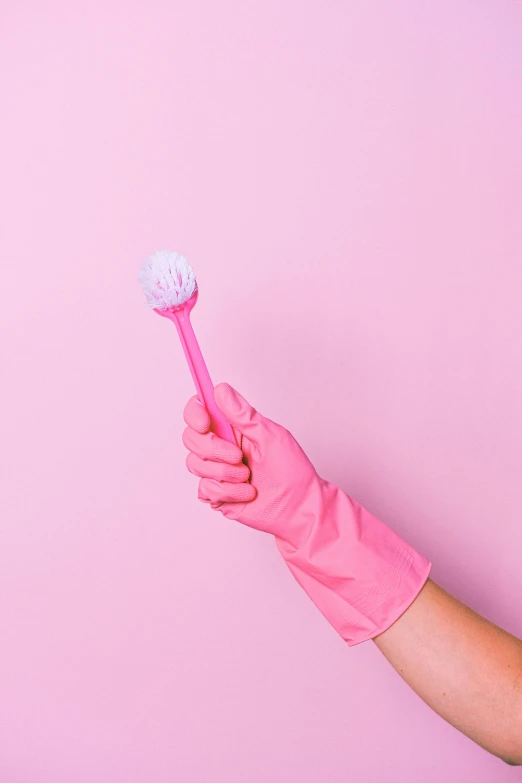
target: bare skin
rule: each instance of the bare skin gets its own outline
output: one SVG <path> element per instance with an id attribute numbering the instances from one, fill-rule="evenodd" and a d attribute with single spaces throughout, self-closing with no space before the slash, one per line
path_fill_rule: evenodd
<path id="1" fill-rule="evenodd" d="M 522 765 L 522 641 L 496 626 L 456 600 L 429 579 L 409 609 L 391 627 L 374 639 L 377 646 L 400 675 L 425 702 L 444 719 L 478 744 L 510 765 Z"/>

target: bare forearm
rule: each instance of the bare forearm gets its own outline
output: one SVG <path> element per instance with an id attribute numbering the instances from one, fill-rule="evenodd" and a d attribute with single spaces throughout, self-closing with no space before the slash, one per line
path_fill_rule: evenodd
<path id="1" fill-rule="evenodd" d="M 378 647 L 403 678 L 425 702 L 447 721 L 487 750 L 512 764 L 522 764 L 522 642 L 480 616 L 428 580 L 424 588 L 409 609 L 386 631 L 374 640 Z"/>

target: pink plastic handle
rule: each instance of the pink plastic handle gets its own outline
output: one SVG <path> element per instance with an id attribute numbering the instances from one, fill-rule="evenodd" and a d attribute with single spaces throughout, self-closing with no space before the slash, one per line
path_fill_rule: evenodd
<path id="1" fill-rule="evenodd" d="M 190 312 L 197 298 L 197 292 L 185 305 L 176 309 L 156 311 L 160 314 L 170 319 L 175 323 L 196 388 L 198 397 L 209 413 L 211 420 L 211 430 L 217 435 L 227 441 L 237 445 L 232 427 L 215 402 L 213 391 L 214 387 L 190 320 Z"/>

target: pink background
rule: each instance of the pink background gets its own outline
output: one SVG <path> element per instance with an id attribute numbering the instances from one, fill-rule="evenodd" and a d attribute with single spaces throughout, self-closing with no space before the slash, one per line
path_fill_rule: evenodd
<path id="1" fill-rule="evenodd" d="M 270 538 L 231 523 L 196 500 L 197 480 L 185 471 L 181 412 L 193 388 L 173 326 L 147 311 L 135 278 L 141 258 L 164 246 L 182 251 L 193 261 L 202 291 L 193 320 L 214 379 L 234 383 L 261 411 L 293 430 L 321 474 L 342 486 L 434 561 L 434 580 L 504 627 L 521 636 L 522 280 L 522 6 L 515 1 L 285 2 L 196 1 L 71 3 L 4 0 L 0 14 L 2 225 L 2 470 L 0 561 L 0 780 L 4 783 L 196 783 L 492 782 L 519 780 L 520 775 L 449 727 L 409 690 L 370 642 L 349 650 L 294 583 Z"/>

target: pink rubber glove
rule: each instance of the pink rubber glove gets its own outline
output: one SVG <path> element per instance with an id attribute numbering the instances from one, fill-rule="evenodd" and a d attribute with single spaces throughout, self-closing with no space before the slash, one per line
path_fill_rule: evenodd
<path id="1" fill-rule="evenodd" d="M 274 535 L 280 552 L 297 580 L 330 623 L 350 646 L 372 638 L 386 630 L 412 603 L 428 578 L 432 564 L 340 489 L 321 478 L 290 432 L 258 412 L 229 385 L 222 383 L 215 388 L 216 402 L 232 425 L 239 447 L 229 443 L 209 431 L 209 415 L 197 397 L 192 397 L 184 409 L 184 419 L 188 426 L 183 433 L 183 442 L 188 449 L 187 466 L 190 472 L 200 477 L 198 497 L 220 511 L 227 517 Z"/>

